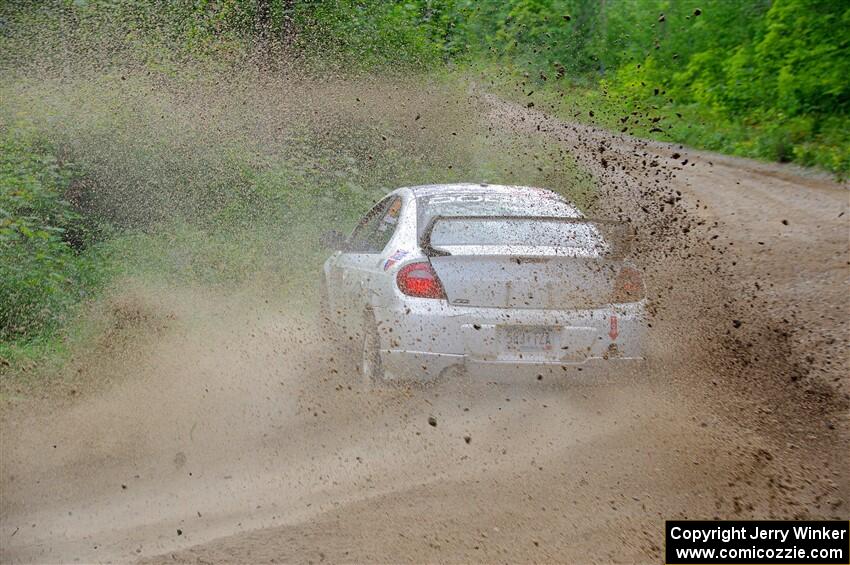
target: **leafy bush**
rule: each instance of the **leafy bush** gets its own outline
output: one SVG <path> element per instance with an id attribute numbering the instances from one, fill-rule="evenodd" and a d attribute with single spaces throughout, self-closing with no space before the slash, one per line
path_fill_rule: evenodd
<path id="1" fill-rule="evenodd" d="M 98 286 L 107 274 L 103 258 L 96 248 L 83 247 L 88 243 L 79 231 L 82 218 L 64 198 L 72 177 L 71 168 L 58 162 L 49 149 L 30 138 L 22 130 L 0 131 L 0 340 L 29 338 L 56 328 L 66 317 L 76 303 L 85 298 Z M 72 233 L 75 244 L 84 248 L 74 248 L 69 240 Z"/>
<path id="2" fill-rule="evenodd" d="M 418 2 L 366 2 L 350 0 L 324 0 L 316 3 L 296 3 L 294 13 L 297 45 L 311 55 L 314 63 L 323 64 L 341 64 L 349 68 L 368 69 L 381 68 L 389 70 L 403 68 L 430 66 L 440 60 L 442 46 L 435 39 Z"/>

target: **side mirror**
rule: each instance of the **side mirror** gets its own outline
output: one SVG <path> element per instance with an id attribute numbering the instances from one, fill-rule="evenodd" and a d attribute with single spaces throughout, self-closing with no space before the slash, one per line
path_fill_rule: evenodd
<path id="1" fill-rule="evenodd" d="M 330 230 L 323 233 L 320 239 L 320 243 L 325 247 L 336 251 L 341 250 L 345 247 L 346 239 L 344 235 L 339 230 Z"/>

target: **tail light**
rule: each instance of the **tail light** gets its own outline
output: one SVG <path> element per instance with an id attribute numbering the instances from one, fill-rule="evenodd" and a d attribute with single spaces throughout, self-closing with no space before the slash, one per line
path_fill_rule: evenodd
<path id="1" fill-rule="evenodd" d="M 645 289 L 641 274 L 638 270 L 632 267 L 627 266 L 622 268 L 615 279 L 612 300 L 613 303 L 623 303 L 636 302 L 642 300 L 645 294 Z"/>
<path id="2" fill-rule="evenodd" d="M 415 297 L 441 299 L 446 299 L 446 295 L 442 284 L 440 280 L 429 262 L 416 262 L 404 266 L 398 271 L 396 279 L 399 290 L 406 295 Z"/>

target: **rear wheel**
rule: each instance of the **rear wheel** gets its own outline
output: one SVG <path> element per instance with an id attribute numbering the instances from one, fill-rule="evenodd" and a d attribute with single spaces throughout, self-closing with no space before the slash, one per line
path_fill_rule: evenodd
<path id="1" fill-rule="evenodd" d="M 380 353 L 380 337 L 378 333 L 377 323 L 371 310 L 367 309 L 364 314 L 362 353 L 360 365 L 360 375 L 362 380 L 365 385 L 370 386 L 382 383 L 384 379 L 384 373 Z"/>

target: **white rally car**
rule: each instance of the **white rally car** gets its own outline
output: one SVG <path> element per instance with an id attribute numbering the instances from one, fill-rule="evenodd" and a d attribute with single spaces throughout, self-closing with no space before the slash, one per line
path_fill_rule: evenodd
<path id="1" fill-rule="evenodd" d="M 642 343 L 645 330 L 645 290 L 640 272 L 625 260 L 620 240 L 626 241 L 622 224 L 586 219 L 576 207 L 553 192 L 539 188 L 474 184 L 449 184 L 398 188 L 376 203 L 347 238 L 333 231 L 324 240 L 337 251 L 324 263 L 325 319 L 358 346 L 359 371 L 368 382 L 402 378 L 433 379 L 455 368 L 488 380 L 543 378 L 543 374 L 569 375 L 590 367 L 627 368 L 643 358 Z"/>

